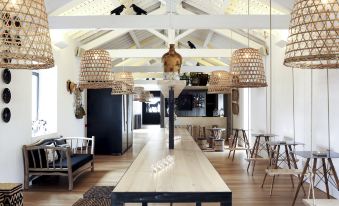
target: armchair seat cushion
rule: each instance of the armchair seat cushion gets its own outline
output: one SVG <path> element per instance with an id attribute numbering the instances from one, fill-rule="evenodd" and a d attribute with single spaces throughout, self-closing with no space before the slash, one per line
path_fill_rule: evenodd
<path id="1" fill-rule="evenodd" d="M 72 167 L 72 171 L 74 171 L 93 160 L 93 155 L 89 154 L 74 154 L 73 156 L 72 154 L 71 161 Z M 61 167 L 63 168 L 67 168 L 67 160 L 65 159 L 64 158 L 61 162 Z M 56 161 L 55 163 L 55 167 L 58 168 L 60 167 L 60 161 Z M 52 166 L 51 164 L 50 166 Z"/>

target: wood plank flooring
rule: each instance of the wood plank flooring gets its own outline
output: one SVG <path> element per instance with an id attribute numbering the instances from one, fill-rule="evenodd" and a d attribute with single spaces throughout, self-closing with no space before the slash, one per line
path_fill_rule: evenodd
<path id="1" fill-rule="evenodd" d="M 75 182 L 73 191 L 69 192 L 68 189 L 67 179 L 62 177 L 47 177 L 34 183 L 29 190 L 24 192 L 24 206 L 50 206 L 71 205 L 83 196 L 81 195 L 93 185 L 113 185 L 117 183 L 133 160 L 140 151 L 147 140 L 147 133 L 152 131 L 143 129 L 136 131 L 133 148 L 122 156 L 95 156 L 95 172 L 86 173 Z M 256 170 L 254 176 L 248 175 L 246 171 L 247 163 L 244 159 L 245 155 L 244 151 L 237 151 L 234 162 L 227 158 L 228 152 L 226 152 L 205 152 L 206 155 L 226 183 L 232 191 L 233 199 L 233 206 L 240 206 L 246 205 L 257 206 L 287 206 L 291 205 L 294 195 L 294 190 L 291 184 L 290 177 L 277 176 L 272 197 L 269 196 L 270 185 L 272 178 L 268 177 L 263 190 L 260 186 L 263 179 L 266 166 L 264 162 L 257 163 Z M 302 201 L 303 195 L 301 191 L 296 205 L 299 206 L 303 205 Z M 316 198 L 326 198 L 323 192 L 317 191 Z M 194 205 L 196 204 L 176 204 L 174 205 Z M 170 205 L 168 204 L 149 204 L 152 205 Z M 205 205 L 219 205 L 217 204 L 202 204 Z M 129 205 L 139 205 L 137 204 L 126 204 Z M 294 183 L 297 184 L 297 178 Z M 309 188 L 305 187 L 306 191 Z"/>

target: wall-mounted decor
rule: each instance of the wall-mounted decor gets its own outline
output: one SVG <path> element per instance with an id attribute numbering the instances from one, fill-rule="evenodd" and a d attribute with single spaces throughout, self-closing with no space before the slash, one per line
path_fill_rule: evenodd
<path id="1" fill-rule="evenodd" d="M 239 104 L 237 103 L 232 103 L 232 112 L 234 115 L 238 115 L 239 113 Z"/>
<path id="2" fill-rule="evenodd" d="M 238 102 L 239 100 L 239 90 L 237 89 L 232 89 L 232 101 Z"/>
<path id="3" fill-rule="evenodd" d="M 71 94 L 74 92 L 77 87 L 77 84 L 69 80 L 66 82 L 66 87 L 68 92 Z"/>
<path id="4" fill-rule="evenodd" d="M 8 104 L 10 102 L 11 98 L 11 93 L 9 89 L 7 88 L 5 88 L 2 93 L 2 98 L 4 102 L 4 103 Z"/>
<path id="5" fill-rule="evenodd" d="M 10 121 L 11 117 L 11 113 L 10 109 L 6 107 L 2 112 L 2 120 L 7 123 L 8 122 Z"/>
<path id="6" fill-rule="evenodd" d="M 2 74 L 2 78 L 4 82 L 4 83 L 9 84 L 11 81 L 11 73 L 9 69 L 4 69 Z"/>
<path id="7" fill-rule="evenodd" d="M 0 42 L 1 52 L 0 57 L 3 61 L 0 61 L 0 68 L 19 69 L 46 69 L 54 66 L 51 41 L 45 4 L 43 0 L 37 0 L 33 1 L 29 0 L 22 0 L 18 1 L 8 0 L 2 0 L 0 3 L 1 13 L 0 18 L 2 33 L 0 37 Z"/>
<path id="8" fill-rule="evenodd" d="M 74 97 L 75 117 L 78 119 L 82 119 L 86 114 L 84 107 L 83 109 L 82 98 L 82 92 L 78 86 L 74 91 Z"/>

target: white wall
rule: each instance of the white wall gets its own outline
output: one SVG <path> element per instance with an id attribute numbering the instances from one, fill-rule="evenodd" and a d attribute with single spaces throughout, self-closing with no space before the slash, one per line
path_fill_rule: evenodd
<path id="1" fill-rule="evenodd" d="M 58 91 L 57 90 L 58 98 L 58 122 L 58 134 L 65 136 L 85 136 L 85 128 L 84 130 L 85 120 L 86 116 L 80 120 L 75 118 L 74 111 L 74 95 L 69 93 L 66 88 L 67 79 L 77 83 L 79 79 L 80 65 L 80 58 L 75 56 L 75 46 L 71 44 L 66 48 L 58 50 L 54 52 L 55 61 L 58 69 L 57 73 L 57 77 Z M 85 104 L 85 92 L 83 92 L 83 100 Z M 84 105 L 85 109 L 86 111 L 86 105 Z"/>
<path id="2" fill-rule="evenodd" d="M 32 128 L 31 115 L 32 99 L 31 92 L 32 85 L 31 71 L 15 70 L 11 70 L 12 74 L 12 81 L 9 85 L 5 85 L 0 79 L 0 92 L 6 87 L 10 88 L 12 95 L 12 101 L 6 106 L 0 99 L 0 111 L 2 112 L 3 108 L 7 106 L 10 108 L 12 113 L 12 120 L 8 123 L 4 123 L 0 118 L 0 182 L 23 182 L 23 169 L 22 146 L 30 143 L 37 138 L 32 138 L 31 126 Z M 75 118 L 73 105 L 74 101 L 74 97 L 67 92 L 66 87 L 66 81 L 69 79 L 78 83 L 79 66 L 79 59 L 74 57 L 74 51 L 75 47 L 71 45 L 65 49 L 54 51 L 54 56 L 57 68 L 57 74 L 55 77 L 57 80 L 57 122 L 58 134 L 66 136 L 84 136 L 84 120 L 79 120 Z M 0 69 L 0 73 L 2 74 L 3 69 Z"/>
<path id="3" fill-rule="evenodd" d="M 31 139 L 31 71 L 11 70 L 12 75 L 12 79 L 11 83 L 7 85 L 3 83 L 2 78 L 0 80 L 0 90 L 2 95 L 2 90 L 6 87 L 10 88 L 12 98 L 9 104 L 4 104 L 1 98 L 0 103 L 0 113 L 6 107 L 10 108 L 11 112 L 11 119 L 9 123 L 4 123 L 0 117 L 0 182 L 23 182 L 23 169 L 22 150 L 21 152 L 22 145 L 29 143 Z M 4 69 L 0 69 L 1 76 Z"/>
<path id="4" fill-rule="evenodd" d="M 295 95 L 294 93 L 295 111 L 295 134 L 296 140 L 305 143 L 305 147 L 299 147 L 298 150 L 315 150 L 321 147 L 328 148 L 329 142 L 327 128 L 327 104 L 326 81 L 326 70 L 313 70 L 313 110 L 312 114 L 313 126 L 311 126 L 311 70 L 294 69 Z M 271 132 L 278 135 L 281 138 L 285 136 L 294 137 L 293 126 L 293 102 L 292 69 L 283 66 L 283 62 L 285 49 L 274 45 L 272 60 L 273 64 L 272 69 L 272 98 L 271 111 L 272 109 L 271 121 L 272 127 Z M 251 89 L 251 112 L 252 132 L 263 130 L 269 131 L 270 120 L 269 115 L 270 92 L 268 87 L 268 104 L 267 111 L 265 104 L 266 95 L 265 88 L 260 89 Z M 339 124 L 339 109 L 337 106 L 339 103 L 338 88 L 339 90 L 339 82 L 335 80 L 339 78 L 339 70 L 330 70 L 330 110 L 331 132 L 331 149 L 339 153 L 339 127 L 335 126 Z M 331 192 L 335 197 L 339 198 L 339 192 L 335 188 L 331 187 Z M 339 171 L 339 160 L 335 159 L 334 162 L 337 170 Z M 266 70 L 269 71 L 269 56 L 266 59 Z M 268 114 L 267 122 L 264 118 L 266 111 Z M 324 189 L 324 185 L 320 185 L 320 189 Z M 269 81 L 269 73 L 267 73 L 267 78 Z M 312 132 L 313 138 L 311 139 L 311 127 Z M 246 108 L 241 108 L 241 111 Z"/>

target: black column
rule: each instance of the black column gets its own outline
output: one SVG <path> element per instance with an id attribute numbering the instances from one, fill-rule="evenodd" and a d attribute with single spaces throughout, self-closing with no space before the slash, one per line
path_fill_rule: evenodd
<path id="1" fill-rule="evenodd" d="M 160 99 L 160 126 L 161 128 L 165 128 L 165 99 L 162 93 L 161 92 Z"/>
<path id="2" fill-rule="evenodd" d="M 168 103 L 169 109 L 169 149 L 174 149 L 174 91 L 172 86 L 169 91 L 169 99 Z"/>

